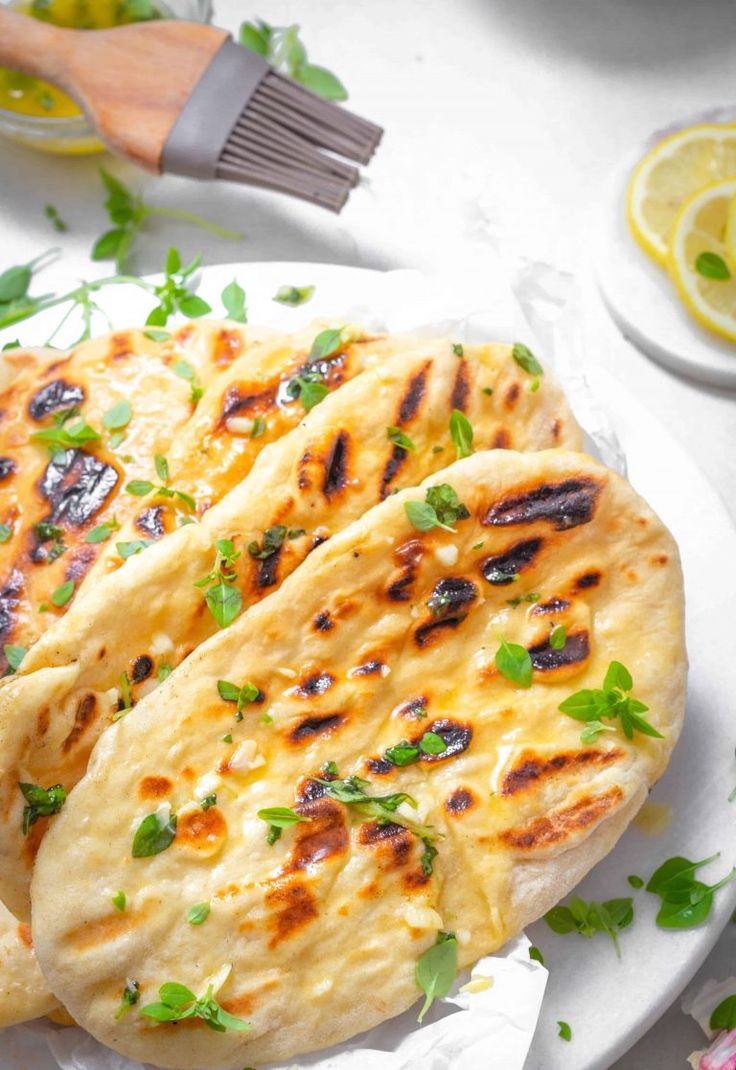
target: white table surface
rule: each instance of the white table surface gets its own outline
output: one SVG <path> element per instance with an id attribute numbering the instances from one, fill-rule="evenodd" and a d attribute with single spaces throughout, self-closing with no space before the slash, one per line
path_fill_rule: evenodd
<path id="1" fill-rule="evenodd" d="M 736 394 L 678 379 L 623 342 L 599 305 L 589 263 L 592 223 L 600 190 L 617 161 L 646 135 L 678 115 L 736 101 L 733 74 L 736 57 L 736 6 L 732 0 L 356 0 L 270 0 L 259 7 L 234 0 L 215 0 L 218 23 L 234 30 L 241 19 L 259 13 L 277 25 L 299 20 L 312 59 L 336 70 L 351 92 L 350 106 L 385 125 L 388 131 L 364 186 L 356 191 L 341 217 L 249 189 L 144 177 L 125 165 L 111 164 L 131 184 L 145 186 L 151 201 L 193 210 L 246 233 L 241 243 L 226 242 L 176 224 L 156 222 L 138 242 L 137 270 L 157 271 L 172 240 L 188 253 L 202 249 L 207 263 L 243 260 L 324 261 L 374 267 L 416 266 L 431 269 L 474 260 L 492 242 L 515 268 L 521 258 L 544 259 L 578 275 L 587 303 L 586 359 L 606 363 L 683 442 L 736 516 Z M 53 244 L 63 247 L 64 257 L 44 275 L 43 288 L 59 288 L 101 272 L 87 257 L 94 239 L 106 226 L 95 158 L 51 158 L 0 142 L 0 267 L 27 259 Z M 675 1007 L 614 1070 L 675 1070 L 702 1040 L 698 1028 Z M 731 926 L 700 975 L 722 977 L 736 970 L 736 927 Z M 57 236 L 41 213 L 46 202 L 54 202 L 71 229 Z"/>

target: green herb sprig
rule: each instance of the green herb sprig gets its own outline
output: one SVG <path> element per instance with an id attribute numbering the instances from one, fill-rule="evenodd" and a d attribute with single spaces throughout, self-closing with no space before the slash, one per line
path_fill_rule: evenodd
<path id="1" fill-rule="evenodd" d="M 337 76 L 326 68 L 308 62 L 306 49 L 299 35 L 299 26 L 295 24 L 283 27 L 273 26 L 261 19 L 241 23 L 238 43 L 265 58 L 275 69 L 284 71 L 290 77 L 326 100 L 343 101 L 348 99 L 348 92 Z"/>
<path id="2" fill-rule="evenodd" d="M 235 719 L 239 721 L 243 719 L 243 710 L 246 704 L 253 702 L 258 699 L 261 693 L 258 687 L 250 682 L 246 682 L 244 685 L 240 686 L 224 680 L 217 680 L 217 686 L 219 695 L 224 701 L 231 702 L 236 704 L 236 712 Z"/>
<path id="3" fill-rule="evenodd" d="M 599 932 L 608 936 L 614 944 L 617 956 L 620 957 L 618 934 L 632 923 L 634 917 L 633 900 L 626 897 L 612 899 L 604 902 L 588 901 L 574 895 L 567 906 L 557 905 L 545 914 L 544 919 L 551 930 L 559 934 L 566 934 L 574 932 L 589 939 Z"/>
<path id="4" fill-rule="evenodd" d="M 442 998 L 449 993 L 457 975 L 457 939 L 454 932 L 439 931 L 437 935 L 435 944 L 421 955 L 415 967 L 415 976 L 418 987 L 425 993 L 425 999 L 417 1020 L 420 1024 L 435 999 Z"/>
<path id="5" fill-rule="evenodd" d="M 409 521 L 415 529 L 423 532 L 438 527 L 455 534 L 457 530 L 451 526 L 455 522 L 469 518 L 470 513 L 467 507 L 461 502 L 455 490 L 448 484 L 441 484 L 429 488 L 426 492 L 424 501 L 409 501 L 404 503 L 404 508 Z"/>
<path id="6" fill-rule="evenodd" d="M 175 839 L 177 824 L 177 818 L 175 814 L 171 813 L 168 818 L 157 812 L 148 815 L 141 821 L 136 830 L 133 841 L 131 854 L 134 858 L 151 857 L 169 848 Z"/>
<path id="7" fill-rule="evenodd" d="M 315 286 L 311 285 L 309 286 L 299 287 L 288 285 L 283 285 L 278 290 L 273 299 L 275 301 L 282 304 L 294 307 L 300 306 L 310 300 L 315 291 Z"/>
<path id="8" fill-rule="evenodd" d="M 695 875 L 700 868 L 717 859 L 720 855 L 716 854 L 695 862 L 681 856 L 674 856 L 659 866 L 646 885 L 646 890 L 660 897 L 661 905 L 656 918 L 656 925 L 666 929 L 690 929 L 702 924 L 711 912 L 715 892 L 731 882 L 736 875 L 736 868 L 715 884 L 709 885 L 697 879 Z"/>
<path id="9" fill-rule="evenodd" d="M 531 687 L 533 675 L 533 667 L 531 657 L 525 647 L 515 643 L 511 643 L 504 639 L 498 649 L 495 656 L 495 665 L 502 676 L 521 687 L 526 688 Z"/>
<path id="10" fill-rule="evenodd" d="M 266 837 L 268 844 L 272 845 L 280 839 L 283 830 L 299 823 L 311 821 L 310 817 L 300 814 L 289 807 L 271 807 L 261 809 L 257 812 L 257 816 L 268 824 L 268 829 Z"/>
<path id="11" fill-rule="evenodd" d="M 147 204 L 140 193 L 135 193 L 103 167 L 99 167 L 99 173 L 107 194 L 104 206 L 114 227 L 96 239 L 91 252 L 91 258 L 96 261 L 115 260 L 118 272 L 123 272 L 134 241 L 146 221 L 154 217 L 168 218 L 197 226 L 219 237 L 231 240 L 240 240 L 243 234 L 210 222 L 202 217 L 181 209 L 162 207 Z"/>
<path id="12" fill-rule="evenodd" d="M 206 603 L 219 627 L 225 629 L 238 615 L 242 607 L 242 593 L 235 583 L 237 576 L 234 566 L 235 561 L 241 556 L 241 551 L 236 551 L 231 539 L 217 539 L 215 543 L 216 556 L 213 570 L 200 580 L 195 582 L 194 586 L 200 588 L 208 587 L 205 597 Z"/>
<path id="13" fill-rule="evenodd" d="M 473 443 L 473 428 L 465 414 L 458 409 L 454 409 L 451 415 L 449 423 L 450 435 L 456 450 L 457 459 L 462 459 L 469 456 L 474 452 Z"/>
<path id="14" fill-rule="evenodd" d="M 618 719 L 625 737 L 632 741 L 635 732 L 657 739 L 664 738 L 642 715 L 649 709 L 644 703 L 625 694 L 633 689 L 633 679 L 628 669 L 619 661 L 611 661 L 604 679 L 602 689 L 584 689 L 571 695 L 559 705 L 560 711 L 588 725 L 581 735 L 581 741 L 587 744 L 595 741 L 602 732 L 611 729 L 603 724 L 603 719 L 611 720 Z"/>
<path id="15" fill-rule="evenodd" d="M 140 1008 L 139 1014 L 158 1022 L 174 1022 L 192 1018 L 200 1018 L 214 1031 L 221 1032 L 228 1030 L 245 1031 L 251 1028 L 249 1023 L 230 1014 L 221 1007 L 213 995 L 213 985 L 209 986 L 204 996 L 198 997 L 187 987 L 179 983 L 167 982 L 159 988 L 159 1002 L 148 1004 Z"/>
<path id="16" fill-rule="evenodd" d="M 56 784 L 46 789 L 38 785 L 25 782 L 19 782 L 19 788 L 27 804 L 23 807 L 22 826 L 23 834 L 27 835 L 30 829 L 40 818 L 54 815 L 60 812 L 66 800 L 67 795 L 66 791 L 62 785 Z"/>
<path id="17" fill-rule="evenodd" d="M 447 745 L 442 737 L 438 733 L 428 730 L 415 745 L 405 740 L 387 749 L 382 756 L 397 767 L 405 767 L 419 761 L 422 755 L 437 755 L 443 753 L 447 750 Z"/>

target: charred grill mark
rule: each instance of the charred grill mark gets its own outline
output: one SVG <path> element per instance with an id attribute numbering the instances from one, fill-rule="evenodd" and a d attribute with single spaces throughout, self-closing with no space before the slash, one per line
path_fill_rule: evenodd
<path id="1" fill-rule="evenodd" d="M 315 897 L 307 885 L 291 878 L 286 882 L 277 882 L 265 895 L 265 904 L 272 912 L 268 924 L 272 932 L 268 948 L 273 949 L 284 940 L 293 936 L 310 922 L 319 916 Z"/>
<path id="2" fill-rule="evenodd" d="M 214 344 L 214 363 L 219 367 L 226 367 L 230 365 L 237 356 L 239 356 L 243 348 L 243 340 L 240 334 L 236 331 L 222 328 L 215 337 Z"/>
<path id="3" fill-rule="evenodd" d="M 28 412 L 32 419 L 39 421 L 50 414 L 75 408 L 85 400 L 85 393 L 82 387 L 77 384 L 69 383 L 62 379 L 58 379 L 50 382 L 39 389 L 30 400 L 28 406 Z"/>
<path id="4" fill-rule="evenodd" d="M 420 370 L 410 380 L 400 402 L 397 417 L 397 423 L 400 427 L 413 419 L 418 413 L 421 403 L 425 395 L 428 372 L 431 366 L 431 361 L 427 361 Z"/>
<path id="5" fill-rule="evenodd" d="M 307 490 L 311 488 L 311 479 L 309 473 L 308 468 L 313 458 L 311 451 L 307 449 L 299 460 L 298 465 L 299 470 L 298 479 L 298 487 L 302 490 Z"/>
<path id="6" fill-rule="evenodd" d="M 444 631 L 456 629 L 462 623 L 466 615 L 461 616 L 445 617 L 437 620 L 429 621 L 417 628 L 414 633 L 414 641 L 418 647 L 424 648 L 430 645 L 439 638 Z"/>
<path id="7" fill-rule="evenodd" d="M 236 416 L 245 416 L 252 417 L 266 414 L 275 407 L 276 397 L 276 386 L 271 384 L 265 388 L 248 386 L 244 384 L 232 384 L 225 392 L 221 405 L 220 417 L 218 421 L 218 429 L 224 427 L 230 418 Z"/>
<path id="8" fill-rule="evenodd" d="M 510 433 L 505 428 L 501 428 L 496 431 L 490 448 L 499 449 L 507 449 L 511 448 L 511 440 Z"/>
<path id="9" fill-rule="evenodd" d="M 84 577 L 94 561 L 96 556 L 96 551 L 94 545 L 84 545 L 74 550 L 70 557 L 68 564 L 65 570 L 65 579 L 77 582 Z"/>
<path id="10" fill-rule="evenodd" d="M 256 583 L 259 589 L 261 589 L 275 585 L 278 581 L 278 567 L 283 548 L 283 544 L 266 557 L 257 562 L 257 568 Z"/>
<path id="11" fill-rule="evenodd" d="M 331 798 L 319 797 L 299 804 L 299 813 L 310 818 L 309 822 L 296 826 L 294 842 L 289 861 L 285 867 L 285 872 L 293 872 L 305 869 L 347 851 L 349 840 L 344 807 Z"/>
<path id="12" fill-rule="evenodd" d="M 298 803 L 306 803 L 316 799 L 322 798 L 326 793 L 326 787 L 317 780 L 312 778 L 305 778 L 300 783 L 297 789 L 296 795 Z M 319 774 L 320 779 L 329 781 L 337 779 L 336 775 L 322 769 Z"/>
<path id="13" fill-rule="evenodd" d="M 415 573 L 413 568 L 409 567 L 399 573 L 394 575 L 396 578 L 390 580 L 386 590 L 387 597 L 392 601 L 403 602 L 409 601 L 411 597 L 411 587 L 415 578 Z"/>
<path id="14" fill-rule="evenodd" d="M 0 483 L 5 481 L 12 475 L 16 468 L 15 461 L 11 458 L 2 456 L 4 457 L 0 457 Z"/>
<path id="15" fill-rule="evenodd" d="M 468 810 L 475 804 L 475 798 L 472 792 L 466 788 L 457 788 L 447 798 L 445 802 L 445 808 L 451 815 L 456 816 Z"/>
<path id="16" fill-rule="evenodd" d="M 130 334 L 126 332 L 120 332 L 112 335 L 111 342 L 110 359 L 113 361 L 118 361 L 128 356 L 132 355 L 132 339 Z"/>
<path id="17" fill-rule="evenodd" d="M 514 575 L 521 572 L 534 563 L 537 556 L 543 545 L 543 541 L 540 537 L 516 543 L 503 553 L 487 557 L 481 564 L 480 569 L 482 574 L 487 581 L 493 585 L 507 585 L 513 582 Z"/>
<path id="18" fill-rule="evenodd" d="M 74 747 L 97 716 L 97 703 L 96 696 L 92 693 L 87 693 L 80 700 L 77 706 L 74 723 L 71 730 L 62 744 L 62 750 L 66 754 Z"/>
<path id="19" fill-rule="evenodd" d="M 586 796 L 569 806 L 542 817 L 534 819 L 524 825 L 504 830 L 499 835 L 499 839 L 505 846 L 521 850 L 531 850 L 554 846 L 570 839 L 578 832 L 592 828 L 611 812 L 619 808 L 625 799 L 621 787 L 615 786 L 596 796 Z"/>
<path id="20" fill-rule="evenodd" d="M 27 948 L 32 949 L 33 947 L 31 926 L 25 923 L 19 923 L 16 930 L 19 941 L 24 944 Z"/>
<path id="21" fill-rule="evenodd" d="M 387 597 L 393 601 L 408 601 L 411 597 L 411 587 L 416 577 L 416 570 L 424 552 L 424 546 L 419 539 L 411 539 L 394 550 L 394 559 L 398 562 L 400 567 L 390 578 L 386 591 Z"/>
<path id="22" fill-rule="evenodd" d="M 78 450 L 66 450 L 62 463 L 50 462 L 47 466 L 38 486 L 40 493 L 51 505 L 50 522 L 70 527 L 78 527 L 86 523 L 101 509 L 119 481 L 119 474 L 115 468 L 105 463 L 95 456 Z"/>
<path id="23" fill-rule="evenodd" d="M 324 473 L 322 489 L 325 496 L 329 499 L 336 493 L 344 487 L 347 481 L 347 470 L 348 450 L 350 439 L 347 431 L 341 430 L 336 437 L 324 461 Z"/>
<path id="24" fill-rule="evenodd" d="M 165 534 L 164 517 L 165 507 L 161 505 L 156 505 L 146 509 L 135 518 L 135 526 L 142 535 L 152 539 L 161 539 Z"/>
<path id="25" fill-rule="evenodd" d="M 597 570 L 592 570 L 577 578 L 574 585 L 575 590 L 578 591 L 597 587 L 602 579 L 602 573 Z"/>
<path id="26" fill-rule="evenodd" d="M 13 569 L 8 579 L 0 590 L 0 641 L 9 638 L 13 627 L 15 611 L 19 603 L 24 586 L 24 579 L 22 574 L 18 569 Z M 0 659 L 0 665 L 7 667 L 7 661 L 3 655 Z"/>
<path id="27" fill-rule="evenodd" d="M 426 695 L 421 695 L 410 699 L 398 705 L 392 712 L 392 716 L 398 716 L 413 720 L 419 720 L 424 718 L 427 714 L 428 699 Z"/>
<path id="28" fill-rule="evenodd" d="M 415 566 L 419 564 L 424 552 L 424 546 L 420 539 L 411 539 L 396 548 L 394 552 L 394 558 L 399 564 Z"/>
<path id="29" fill-rule="evenodd" d="M 564 646 L 561 650 L 551 647 L 548 640 L 530 647 L 529 652 L 534 669 L 541 671 L 551 671 L 568 665 L 577 664 L 587 659 L 589 655 L 589 636 L 587 630 L 568 635 Z"/>
<path id="30" fill-rule="evenodd" d="M 555 597 L 546 602 L 542 602 L 535 604 L 531 610 L 532 615 L 552 615 L 564 612 L 571 606 L 568 600 Z"/>
<path id="31" fill-rule="evenodd" d="M 581 477 L 577 479 L 569 479 L 556 484 L 545 483 L 532 488 L 528 492 L 496 502 L 490 507 L 483 521 L 484 525 L 508 525 L 525 524 L 540 520 L 549 521 L 555 530 L 562 531 L 588 523 L 592 520 L 602 487 L 600 483 L 590 478 Z"/>
<path id="32" fill-rule="evenodd" d="M 454 613 L 458 615 L 473 603 L 478 598 L 478 588 L 472 581 L 461 577 L 447 577 L 437 581 L 427 602 L 434 617 L 444 617 Z"/>
<path id="33" fill-rule="evenodd" d="M 520 394 L 520 387 L 518 382 L 513 382 L 507 391 L 504 398 L 504 405 L 510 411 L 514 409 L 518 401 Z"/>
<path id="34" fill-rule="evenodd" d="M 307 677 L 298 685 L 291 690 L 290 693 L 303 698 L 308 698 L 326 693 L 335 683 L 335 677 L 331 674 L 327 672 L 313 674 Z"/>
<path id="35" fill-rule="evenodd" d="M 138 786 L 138 793 L 141 799 L 159 799 L 164 798 L 171 793 L 174 786 L 173 782 L 169 777 L 163 776 L 147 776 L 142 778 Z"/>
<path id="36" fill-rule="evenodd" d="M 380 491 L 381 500 L 385 499 L 390 492 L 390 485 L 395 476 L 405 461 L 408 454 L 407 450 L 401 446 L 394 443 L 391 454 L 386 462 L 381 478 Z"/>
<path id="37" fill-rule="evenodd" d="M 133 683 L 139 683 L 147 679 L 151 674 L 153 670 L 153 659 L 148 655 L 144 654 L 139 656 L 134 660 L 131 673 L 131 679 Z"/>
<path id="38" fill-rule="evenodd" d="M 289 731 L 289 739 L 296 744 L 308 743 L 319 737 L 331 734 L 346 721 L 346 717 L 340 713 L 316 715 L 305 718 Z"/>
<path id="39" fill-rule="evenodd" d="M 382 758 L 375 758 L 371 757 L 366 760 L 366 766 L 369 771 L 377 775 L 385 775 L 392 772 L 395 767 L 388 759 Z"/>
<path id="40" fill-rule="evenodd" d="M 329 611 L 325 610 L 316 615 L 313 620 L 313 626 L 316 631 L 323 632 L 327 632 L 331 630 L 335 627 L 335 623 L 332 619 Z"/>
<path id="41" fill-rule="evenodd" d="M 595 767 L 604 767 L 619 760 L 624 756 L 620 749 L 602 750 L 587 748 L 583 750 L 560 753 L 546 759 L 532 755 L 525 757 L 503 777 L 501 795 L 510 796 L 527 790 L 546 778 L 553 777 L 561 773 L 574 772 L 582 768 Z"/>
<path id="42" fill-rule="evenodd" d="M 309 547 L 307 552 L 310 553 L 328 540 L 329 536 L 327 535 L 313 535 L 311 539 Z"/>
<path id="43" fill-rule="evenodd" d="M 387 667 L 384 662 L 377 660 L 369 660 L 349 670 L 348 675 L 350 678 L 374 675 L 383 675 L 384 671 Z"/>
<path id="44" fill-rule="evenodd" d="M 363 846 L 377 851 L 383 869 L 401 869 L 411 862 L 414 845 L 412 834 L 402 826 L 392 822 L 385 824 L 379 824 L 375 822 L 365 822 L 359 826 L 358 835 L 358 842 Z"/>
<path id="45" fill-rule="evenodd" d="M 557 417 L 553 422 L 551 430 L 552 438 L 555 443 L 559 442 L 561 436 L 562 424 L 561 420 Z"/>
<path id="46" fill-rule="evenodd" d="M 418 743 L 425 731 L 432 731 L 442 738 L 446 746 L 446 750 L 438 754 L 429 754 L 421 753 L 420 760 L 424 762 L 435 763 L 447 760 L 463 752 L 469 747 L 473 734 L 472 729 L 469 725 L 461 723 L 450 718 L 441 718 L 430 723 L 423 730 L 412 742 Z"/>
<path id="47" fill-rule="evenodd" d="M 188 847 L 208 857 L 217 852 L 225 841 L 227 834 L 227 824 L 221 810 L 215 805 L 204 811 L 200 809 L 187 812 L 179 816 L 176 829 L 175 845 Z"/>
<path id="48" fill-rule="evenodd" d="M 452 408 L 465 412 L 467 407 L 467 402 L 469 391 L 469 362 L 466 360 L 461 360 L 458 365 L 453 387 L 451 398 L 451 402 Z"/>
<path id="49" fill-rule="evenodd" d="M 276 386 L 275 402 L 279 407 L 292 406 L 298 399 L 288 392 L 294 379 L 307 373 L 318 373 L 329 390 L 341 385 L 345 377 L 346 353 L 338 353 L 328 359 L 301 363 L 284 372 L 280 377 Z"/>

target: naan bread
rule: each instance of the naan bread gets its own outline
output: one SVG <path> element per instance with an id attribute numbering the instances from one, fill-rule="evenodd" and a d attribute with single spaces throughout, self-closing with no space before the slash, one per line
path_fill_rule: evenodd
<path id="1" fill-rule="evenodd" d="M 0 1029 L 46 1014 L 56 1006 L 56 1001 L 49 991 L 36 961 L 32 945 L 31 930 L 29 925 L 17 921 L 0 902 Z"/>
<path id="2" fill-rule="evenodd" d="M 0 673 L 7 667 L 2 647 L 8 643 L 26 648 L 67 609 L 71 598 L 57 607 L 51 594 L 70 579 L 77 590 L 104 543 L 87 543 L 86 536 L 96 526 L 116 519 L 120 524 L 137 509 L 140 500 L 123 491 L 131 479 L 156 479 L 153 454 L 165 454 L 192 417 L 191 383 L 175 373 L 178 362 L 186 360 L 203 389 L 243 348 L 266 335 L 262 330 L 201 323 L 186 325 L 163 343 L 152 341 L 140 330 L 119 331 L 82 344 L 50 361 L 46 352 L 8 351 L 6 361 L 18 370 L 0 392 L 0 522 L 9 528 L 7 540 L 0 542 Z M 32 433 L 51 429 L 60 414 L 74 410 L 102 437 L 78 449 L 62 450 L 52 459 L 45 443 L 32 440 Z M 111 449 L 111 438 L 117 431 L 104 428 L 103 416 L 122 400 L 130 403 L 132 414 L 121 443 Z M 221 334 L 237 341 L 237 351 L 229 344 L 223 357 Z M 79 421 L 72 417 L 67 424 L 70 429 Z"/>
<path id="3" fill-rule="evenodd" d="M 467 346 L 461 359 L 448 341 L 393 342 L 399 353 L 388 359 L 384 341 L 364 348 L 366 371 L 327 396 L 297 429 L 263 450 L 249 476 L 196 524 L 185 526 L 135 557 L 110 576 L 102 576 L 68 612 L 62 625 L 50 630 L 27 654 L 19 673 L 0 688 L 0 897 L 22 918 L 28 918 L 28 884 L 35 851 L 49 821 L 42 818 L 23 837 L 21 781 L 48 786 L 60 782 L 69 790 L 84 773 L 91 747 L 119 709 L 121 674 L 126 672 L 135 701 L 158 684 L 158 672 L 173 667 L 218 628 L 196 583 L 213 569 L 215 539 L 235 537 L 241 556 L 234 564 L 245 607 L 269 593 L 306 558 L 312 549 L 401 485 L 413 485 L 451 460 L 455 453 L 447 426 L 453 408 L 464 409 L 473 427 L 476 447 L 544 448 L 554 444 L 579 445 L 581 435 L 556 382 L 546 375 L 538 391 L 529 390 L 533 379 L 512 360 L 511 347 L 503 345 Z M 298 533 L 265 559 L 253 559 L 246 548 L 276 524 Z M 415 445 L 414 451 L 394 445 L 386 431 L 397 424 Z"/>
<path id="4" fill-rule="evenodd" d="M 86 1029 L 118 1052 L 169 1068 L 233 1068 L 277 1060 L 340 1041 L 404 1010 L 418 998 L 415 963 L 443 928 L 457 931 L 460 966 L 494 950 L 562 897 L 615 842 L 665 767 L 681 726 L 685 686 L 682 581 L 676 545 L 663 525 L 625 480 L 580 453 L 481 452 L 384 501 L 317 550 L 279 589 L 193 653 L 174 675 L 101 739 L 83 778 L 40 846 L 33 882 L 33 929 L 39 962 L 53 991 Z M 582 687 L 599 687 L 612 659 L 623 661 L 661 739 L 604 732 L 594 744 L 580 745 L 581 723 L 558 711 L 559 702 Z M 414 820 L 432 827 L 438 852 L 430 875 L 422 867 L 423 840 L 401 825 L 382 824 L 330 797 L 322 778 L 327 764 L 370 781 L 369 795 L 406 791 L 418 802 Z M 156 1024 L 138 1014 L 165 982 L 179 982 L 200 994 L 225 966 L 217 999 L 228 1012 L 252 1022 L 252 1032 L 212 1033 L 202 1021 Z M 452 486 L 471 514 L 446 530 L 417 531 L 408 521 L 404 503 L 423 501 L 426 488 L 442 483 Z M 142 820 L 156 811 L 179 818 L 172 844 L 154 856 L 132 858 L 133 836 Z M 535 672 L 527 690 L 502 677 L 493 662 L 502 638 L 528 648 Z M 384 758 L 388 748 L 429 731 L 441 736 L 447 748 L 400 769 Z M 291 806 L 307 819 L 269 846 L 259 808 Z M 237 721 L 235 705 L 218 697 L 218 680 L 254 684 L 260 693 Z M 126 977 L 140 984 L 140 1004 L 116 1019 Z M 187 924 L 187 911 L 202 902 L 212 909 L 203 925 Z M 568 629 L 562 650 L 550 644 L 552 626 Z M 109 901 L 119 888 L 128 896 L 122 914 Z M 536 603 L 508 601 L 531 591 L 541 595 Z"/>

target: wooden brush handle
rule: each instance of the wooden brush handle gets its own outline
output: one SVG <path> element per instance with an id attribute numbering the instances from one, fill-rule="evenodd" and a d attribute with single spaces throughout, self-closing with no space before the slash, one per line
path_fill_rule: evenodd
<path id="1" fill-rule="evenodd" d="M 0 4 L 0 64 L 51 81 L 64 90 L 78 103 L 108 148 L 150 170 L 159 171 L 162 151 L 169 133 L 208 65 L 230 35 L 216 27 L 172 19 L 136 23 L 104 30 L 77 30 L 56 27 L 13 11 Z"/>
<path id="2" fill-rule="evenodd" d="M 64 71 L 68 61 L 69 46 L 76 36 L 76 32 L 59 28 L 48 23 L 25 16 L 1 5 L 0 10 L 0 64 L 29 75 L 40 77 L 64 85 Z"/>

